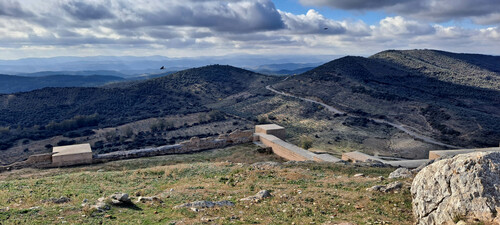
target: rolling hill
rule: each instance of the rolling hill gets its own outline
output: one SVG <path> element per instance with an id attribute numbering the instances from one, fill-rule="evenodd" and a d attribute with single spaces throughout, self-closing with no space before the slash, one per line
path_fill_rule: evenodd
<path id="1" fill-rule="evenodd" d="M 182 71 L 162 77 L 135 83 L 121 87 L 108 88 L 88 87 L 46 88 L 29 92 L 0 95 L 0 149 L 7 149 L 21 139 L 26 138 L 33 140 L 37 140 L 62 134 L 72 130 L 101 127 L 111 127 L 143 119 L 160 117 L 170 115 L 183 115 L 199 112 L 207 112 L 211 110 L 206 105 L 234 94 L 253 89 L 262 88 L 274 81 L 275 77 L 262 75 L 245 70 L 229 66 L 214 65 Z"/>
<path id="2" fill-rule="evenodd" d="M 367 58 L 349 56 L 332 61 L 303 74 L 292 77 L 275 85 L 275 89 L 299 96 L 313 98 L 363 118 L 379 118 L 396 123 L 400 123 L 415 131 L 456 146 L 475 147 L 497 146 L 500 139 L 500 76 L 496 62 L 500 62 L 500 57 L 466 54 L 457 54 L 446 52 L 430 50 L 417 50 L 399 51 L 391 50 L 379 53 Z"/>

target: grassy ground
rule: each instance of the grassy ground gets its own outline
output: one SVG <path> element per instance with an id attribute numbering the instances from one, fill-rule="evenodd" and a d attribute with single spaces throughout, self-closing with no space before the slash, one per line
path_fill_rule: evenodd
<path id="1" fill-rule="evenodd" d="M 77 224 L 192 224 L 208 223 L 227 224 L 324 224 L 349 221 L 359 224 L 411 224 L 411 199 L 408 188 L 408 180 L 404 180 L 404 188 L 398 193 L 379 193 L 369 192 L 364 189 L 377 184 L 384 184 L 392 181 L 378 181 L 377 176 L 386 176 L 394 169 L 386 168 L 366 168 L 322 163 L 288 164 L 278 168 L 256 169 L 249 164 L 259 161 L 281 161 L 274 156 L 256 153 L 255 147 L 251 145 L 244 145 L 224 149 L 189 155 L 168 156 L 122 161 L 85 167 L 44 170 L 23 170 L 0 174 L 0 224 L 56 224 L 60 223 Z M 125 192 L 133 196 L 134 204 L 126 207 L 114 207 L 109 211 L 99 214 L 90 214 L 80 205 L 85 198 L 93 205 L 99 197 L 108 196 L 115 192 Z M 213 208 L 195 212 L 189 209 L 173 209 L 173 206 L 197 200 L 207 200 L 212 201 L 229 200 L 235 203 L 234 207 Z M 271 190 L 273 197 L 260 202 L 239 202 L 241 198 L 252 195 L 263 189 Z M 144 196 L 160 196 L 164 203 L 134 203 L 137 195 Z M 63 196 L 71 198 L 70 202 L 61 204 L 43 203 L 43 199 L 56 198 Z M 364 173 L 366 177 L 352 177 L 356 173 Z"/>

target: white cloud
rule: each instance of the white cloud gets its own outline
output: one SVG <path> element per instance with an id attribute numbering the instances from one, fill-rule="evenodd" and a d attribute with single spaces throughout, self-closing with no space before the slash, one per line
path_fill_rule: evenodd
<path id="1" fill-rule="evenodd" d="M 401 16 L 417 18 L 423 20 L 438 22 L 454 20 L 470 19 L 480 24 L 496 24 L 500 23 L 499 13 L 500 11 L 500 1 L 496 0 L 376 0 L 300 0 L 301 4 L 312 6 L 325 6 L 337 9 L 354 10 L 366 11 L 367 10 L 381 10 L 392 13 L 396 13 Z"/>
<path id="2" fill-rule="evenodd" d="M 0 57 L 35 56 L 43 54 L 47 56 L 71 54 L 157 54 L 173 56 L 188 56 L 241 53 L 270 54 L 369 54 L 390 48 L 431 48 L 500 54 L 500 48 L 497 43 L 500 39 L 499 30 L 496 26 L 480 29 L 438 25 L 401 16 L 386 17 L 370 27 L 363 21 L 351 19 L 339 21 L 333 20 L 312 9 L 305 14 L 295 14 L 276 9 L 271 0 L 230 0 L 226 1 L 206 0 L 171 0 L 167 2 L 159 0 L 50 0 L 46 1 L 26 0 L 17 2 L 6 0 L 0 3 L 7 7 L 0 10 L 0 45 L 3 53 Z M 317 0 L 316 3 L 326 4 L 327 1 Z M 493 20 L 495 14 L 489 18 L 482 18 Z M 362 7 L 375 7 L 369 4 Z M 40 49 L 44 49 L 45 53 L 40 53 Z"/>

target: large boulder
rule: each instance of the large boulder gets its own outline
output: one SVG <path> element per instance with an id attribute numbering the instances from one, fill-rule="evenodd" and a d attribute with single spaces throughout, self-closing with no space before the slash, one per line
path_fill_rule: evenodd
<path id="1" fill-rule="evenodd" d="M 424 168 L 418 173 L 414 179 L 411 187 L 413 212 L 417 224 L 450 224 L 459 219 L 490 224 L 500 224 L 500 212 L 497 218 L 497 210 L 500 210 L 500 152 L 487 153 L 485 152 L 477 152 L 468 154 L 458 155 L 452 158 L 438 161 Z"/>

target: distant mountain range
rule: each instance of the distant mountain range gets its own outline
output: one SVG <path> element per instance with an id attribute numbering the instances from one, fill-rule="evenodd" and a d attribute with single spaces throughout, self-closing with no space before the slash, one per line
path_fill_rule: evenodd
<path id="1" fill-rule="evenodd" d="M 98 75 L 90 75 L 86 76 L 76 75 L 55 75 L 36 77 L 30 77 L 7 75 L 0 75 L 0 93 L 8 94 L 6 93 L 24 92 L 43 88 L 48 87 L 93 87 L 111 83 L 116 82 L 124 81 L 125 79 L 121 77 L 114 76 Z"/>
<path id="2" fill-rule="evenodd" d="M 267 64 L 284 64 L 292 63 L 303 64 L 312 63 L 317 65 L 341 56 L 331 55 L 307 56 L 269 56 L 263 57 L 259 55 L 227 55 L 225 56 L 195 57 L 185 58 L 173 58 L 161 56 L 131 57 L 133 56 L 102 56 L 80 57 L 64 57 L 42 58 L 29 58 L 14 60 L 0 60 L 0 74 L 38 76 L 37 72 L 50 71 L 58 71 L 57 73 L 63 72 L 67 75 L 74 75 L 69 73 L 75 71 L 75 75 L 89 75 L 88 71 L 92 72 L 92 75 L 106 75 L 121 76 L 125 77 L 130 76 L 135 76 L 146 73 L 157 73 L 161 66 L 165 66 L 168 71 L 178 71 L 188 68 L 197 67 L 214 64 L 231 65 L 246 68 L 255 68 Z M 44 72 L 43 75 L 55 75 L 48 72 Z M 275 67 L 276 70 L 288 69 Z"/>

